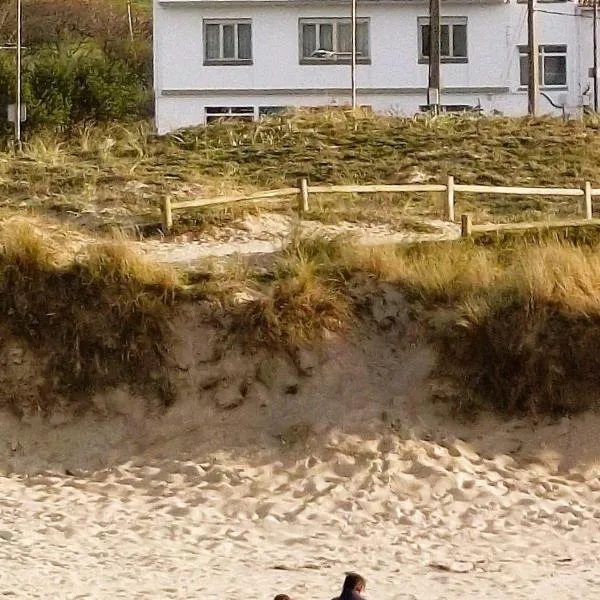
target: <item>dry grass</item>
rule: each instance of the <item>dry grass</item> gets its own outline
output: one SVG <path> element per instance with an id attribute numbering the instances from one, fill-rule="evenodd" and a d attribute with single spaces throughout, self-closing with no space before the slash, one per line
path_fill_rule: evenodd
<path id="1" fill-rule="evenodd" d="M 174 201 L 194 198 L 295 185 L 299 176 L 308 176 L 312 183 L 399 183 L 417 181 L 443 181 L 448 173 L 463 183 L 565 186 L 582 186 L 586 179 L 599 186 L 600 139 L 597 121 L 571 122 L 550 119 L 466 118 L 445 117 L 408 119 L 331 111 L 318 113 L 293 113 L 254 123 L 223 123 L 157 138 L 147 123 L 127 125 L 83 126 L 64 134 L 39 132 L 27 140 L 22 155 L 9 148 L 0 153 L 0 206 L 20 206 L 75 219 L 91 228 L 159 223 L 158 203 L 163 195 L 169 193 Z M 309 217 L 330 222 L 345 219 L 355 221 L 396 222 L 401 228 L 424 216 L 440 216 L 440 201 L 436 195 L 409 194 L 316 199 Z M 582 209 L 574 199 L 506 197 L 500 198 L 460 195 L 457 211 L 473 210 L 476 219 L 510 220 L 582 214 Z M 239 207 L 177 215 L 185 227 L 196 228 L 226 222 L 253 208 Z M 277 210 L 293 212 L 289 203 L 282 203 Z"/>
<path id="2" fill-rule="evenodd" d="M 52 242 L 43 238 L 30 227 L 20 225 L 16 227 L 5 227 L 0 233 L 0 307 L 3 317 L 2 326 L 26 342 L 37 355 L 48 386 L 44 393 L 42 410 L 49 410 L 58 398 L 85 398 L 88 402 L 92 392 L 124 384 L 161 396 L 165 402 L 170 401 L 170 390 L 164 364 L 169 337 L 169 308 L 178 285 L 177 276 L 166 268 L 148 264 L 119 242 L 102 244 L 87 249 L 77 258 L 66 263 L 58 258 L 59 252 Z"/>
<path id="3" fill-rule="evenodd" d="M 229 318 L 231 332 L 253 346 L 293 349 L 300 345 L 318 342 L 335 332 L 342 334 L 357 320 L 365 317 L 357 289 L 363 296 L 383 281 L 395 285 L 411 303 L 432 341 L 440 347 L 441 373 L 455 378 L 468 391 L 458 402 L 468 414 L 490 405 L 503 413 L 566 414 L 593 406 L 600 381 L 600 246 L 595 242 L 579 245 L 563 240 L 529 238 L 481 244 L 475 241 L 421 245 L 401 248 L 363 248 L 344 238 L 332 240 L 294 236 L 286 250 L 269 267 L 256 268 L 238 261 L 190 279 L 189 286 L 182 286 L 177 275 L 165 267 L 148 263 L 121 241 L 86 246 L 74 260 L 66 260 L 59 247 L 24 225 L 0 230 L 0 307 L 3 327 L 25 340 L 39 355 L 51 387 L 44 392 L 43 410 L 49 410 L 56 399 L 89 397 L 91 392 L 126 383 L 172 400 L 166 359 L 170 340 L 170 307 L 176 300 L 201 296 L 212 300 L 214 309 Z"/>
<path id="4" fill-rule="evenodd" d="M 321 340 L 329 333 L 344 331 L 352 320 L 351 302 L 335 270 L 335 259 L 340 257 L 340 247 L 337 241 L 295 238 L 268 274 L 263 273 L 258 277 L 257 298 L 240 305 L 234 311 L 234 331 L 243 334 L 246 340 L 254 344 L 266 344 L 291 349 L 300 345 Z"/>

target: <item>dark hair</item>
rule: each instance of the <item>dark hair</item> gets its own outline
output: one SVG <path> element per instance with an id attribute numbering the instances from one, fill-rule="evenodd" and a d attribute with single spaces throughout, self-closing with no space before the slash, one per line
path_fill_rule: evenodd
<path id="1" fill-rule="evenodd" d="M 362 587 L 366 587 L 366 580 L 362 576 L 354 572 L 350 572 L 346 574 L 343 586 L 343 591 L 351 591 L 355 590 L 360 584 Z"/>
<path id="2" fill-rule="evenodd" d="M 289 596 L 285 594 L 279 594 L 275 596 L 274 600 L 291 600 Z"/>

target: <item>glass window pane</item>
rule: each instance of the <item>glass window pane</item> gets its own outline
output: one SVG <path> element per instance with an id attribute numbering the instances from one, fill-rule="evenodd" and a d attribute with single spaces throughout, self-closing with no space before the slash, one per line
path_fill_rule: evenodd
<path id="1" fill-rule="evenodd" d="M 528 56 L 526 55 L 520 54 L 520 86 L 528 86 Z"/>
<path id="2" fill-rule="evenodd" d="M 333 24 L 321 24 L 319 28 L 319 49 L 330 51 L 334 51 L 333 44 Z"/>
<path id="3" fill-rule="evenodd" d="M 222 29 L 223 37 L 223 59 L 236 59 L 235 50 L 235 25 L 231 24 L 227 25 L 223 25 Z"/>
<path id="4" fill-rule="evenodd" d="M 458 57 L 467 57 L 467 25 L 454 25 L 452 29 L 453 37 L 453 56 Z"/>
<path id="5" fill-rule="evenodd" d="M 340 21 L 337 25 L 337 46 L 336 50 L 339 52 L 346 52 L 351 53 L 352 49 L 352 25 L 350 21 Z"/>
<path id="6" fill-rule="evenodd" d="M 309 59 L 317 48 L 316 37 L 316 24 L 303 24 L 302 29 L 302 56 Z"/>
<path id="7" fill-rule="evenodd" d="M 544 85 L 554 86 L 555 85 L 566 85 L 566 56 L 546 56 L 544 59 Z"/>
<path id="8" fill-rule="evenodd" d="M 429 25 L 421 25 L 421 57 L 429 57 L 430 39 L 430 29 Z"/>
<path id="9" fill-rule="evenodd" d="M 441 48 L 440 52 L 442 57 L 447 57 L 451 56 L 450 49 L 450 27 L 447 25 L 441 25 L 440 44 Z"/>
<path id="10" fill-rule="evenodd" d="M 251 26 L 250 23 L 240 23 L 238 26 L 238 59 L 251 59 L 252 57 Z"/>
<path id="11" fill-rule="evenodd" d="M 540 51 L 543 51 L 542 50 L 547 53 L 559 53 L 566 54 L 568 48 L 564 45 L 547 45 L 549 46 L 540 47 Z"/>
<path id="12" fill-rule="evenodd" d="M 358 55 L 365 58 L 369 56 L 369 23 L 364 21 L 357 24 L 357 49 Z"/>
<path id="13" fill-rule="evenodd" d="M 207 24 L 205 28 L 205 58 L 208 60 L 220 59 L 220 26 L 217 24 Z"/>

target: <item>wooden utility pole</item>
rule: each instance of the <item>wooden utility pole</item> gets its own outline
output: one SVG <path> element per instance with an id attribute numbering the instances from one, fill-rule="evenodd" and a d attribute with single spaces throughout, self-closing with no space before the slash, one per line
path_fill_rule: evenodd
<path id="1" fill-rule="evenodd" d="M 599 88 L 598 65 L 598 0 L 594 0 L 593 7 L 593 78 L 594 100 L 594 111 L 598 113 L 599 107 Z"/>
<path id="2" fill-rule="evenodd" d="M 441 85 L 440 68 L 441 56 L 440 39 L 441 35 L 440 12 L 440 0 L 430 0 L 429 31 L 429 74 L 428 97 L 428 104 L 435 114 L 439 114 L 441 99 Z"/>
<path id="3" fill-rule="evenodd" d="M 351 104 L 353 112 L 357 107 L 357 93 L 356 76 L 357 54 L 357 0 L 351 0 L 351 27 L 352 29 L 351 38 Z"/>
<path id="4" fill-rule="evenodd" d="M 535 0 L 527 0 L 528 41 L 528 111 L 531 116 L 536 116 L 538 112 L 539 84 L 539 47 L 538 49 L 535 21 Z"/>

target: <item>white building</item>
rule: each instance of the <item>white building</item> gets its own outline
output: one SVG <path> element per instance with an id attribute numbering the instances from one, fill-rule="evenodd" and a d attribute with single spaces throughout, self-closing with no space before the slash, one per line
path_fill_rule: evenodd
<path id="1" fill-rule="evenodd" d="M 281 108 L 349 104 L 351 96 L 351 68 L 348 54 L 351 48 L 350 0 L 154 0 L 154 43 L 156 118 L 159 134 L 229 115 L 252 119 Z M 495 111 L 509 115 L 527 114 L 526 69 L 527 20 L 525 4 L 518 0 L 442 0 L 442 104 L 449 108 L 480 107 L 486 114 Z M 358 103 L 382 112 L 413 115 L 426 103 L 428 77 L 427 2 L 419 0 L 358 0 L 358 58 L 357 75 Z M 591 11 L 574 2 L 545 2 L 537 4 L 537 28 L 540 47 L 541 111 L 575 114 L 591 101 L 592 34 Z"/>

